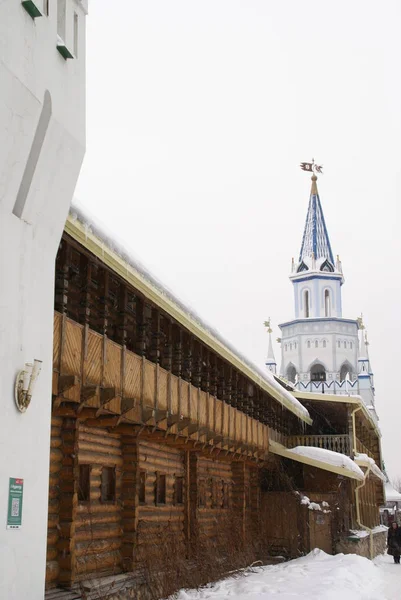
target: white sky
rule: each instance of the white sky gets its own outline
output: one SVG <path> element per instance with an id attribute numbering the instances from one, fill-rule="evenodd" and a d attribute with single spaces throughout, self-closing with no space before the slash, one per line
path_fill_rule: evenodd
<path id="1" fill-rule="evenodd" d="M 292 284 L 288 280 L 291 258 L 299 253 L 310 188 L 310 177 L 297 166 L 313 157 L 325 167 L 318 186 L 334 254 L 340 253 L 347 282 L 343 288 L 343 316 L 355 319 L 362 310 L 371 343 L 370 353 L 375 375 L 377 408 L 381 419 L 385 463 L 391 477 L 401 476 L 400 449 L 401 400 L 398 382 L 400 364 L 401 134 L 400 32 L 401 6 L 397 0 L 337 0 L 333 2 L 289 0 L 120 0 L 115 6 L 108 0 L 92 0 L 87 24 L 88 120 L 87 153 L 75 196 L 105 223 L 168 286 L 259 366 L 264 366 L 268 338 L 262 324 L 269 315 L 279 336 L 278 324 L 294 316 Z"/>

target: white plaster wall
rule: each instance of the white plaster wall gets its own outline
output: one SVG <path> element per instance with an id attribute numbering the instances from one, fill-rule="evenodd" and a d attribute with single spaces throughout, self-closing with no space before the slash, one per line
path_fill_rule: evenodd
<path id="1" fill-rule="evenodd" d="M 79 19 L 79 60 L 65 61 L 56 50 L 57 21 L 56 2 L 50 2 L 50 16 L 32 20 L 17 0 L 7 0 L 0 3 L 0 172 L 0 407 L 0 597 L 9 600 L 43 600 L 46 556 L 49 450 L 51 395 L 54 271 L 54 260 L 68 210 L 84 155 L 85 143 L 85 5 L 75 0 L 67 0 L 69 13 L 77 12 Z M 46 89 L 50 92 L 52 110 L 42 147 L 30 180 L 21 219 L 12 213 L 21 185 L 41 111 Z M 31 405 L 25 414 L 19 414 L 14 403 L 15 376 L 27 361 L 32 362 L 34 358 L 42 359 L 43 367 Z M 6 524 L 9 476 L 24 478 L 22 530 L 6 530 Z"/>
<path id="2" fill-rule="evenodd" d="M 358 333 L 356 323 L 350 323 L 344 320 L 337 319 L 333 320 L 327 319 L 311 320 L 305 319 L 301 321 L 294 321 L 281 326 L 282 337 L 281 346 L 282 353 L 281 374 L 285 375 L 289 364 L 293 363 L 301 379 L 305 383 L 304 374 L 308 373 L 313 362 L 318 361 L 324 365 L 328 374 L 332 375 L 331 379 L 335 379 L 337 373 L 346 359 L 351 364 L 356 375 L 357 371 Z M 318 347 L 314 346 L 317 340 Z M 337 347 L 340 340 L 340 348 Z M 327 343 L 325 348 L 323 342 Z M 344 348 L 344 341 L 347 346 Z M 307 346 L 310 341 L 310 347 Z"/>
<path id="3" fill-rule="evenodd" d="M 317 273 L 317 277 L 315 278 L 298 281 L 293 281 L 295 298 L 295 318 L 305 318 L 305 291 L 309 291 L 309 318 L 319 318 L 326 317 L 324 299 L 324 293 L 327 289 L 330 295 L 331 304 L 329 317 L 342 317 L 341 292 L 341 284 L 340 286 L 341 277 L 339 274 L 336 280 L 333 275 L 325 277 L 324 274 Z"/>

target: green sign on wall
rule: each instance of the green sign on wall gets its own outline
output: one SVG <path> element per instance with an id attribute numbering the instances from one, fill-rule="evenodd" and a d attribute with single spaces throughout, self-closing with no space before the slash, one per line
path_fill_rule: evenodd
<path id="1" fill-rule="evenodd" d="M 9 478 L 9 493 L 8 504 L 7 525 L 7 529 L 20 529 L 22 521 L 22 513 L 23 491 L 23 479 L 17 478 Z"/>

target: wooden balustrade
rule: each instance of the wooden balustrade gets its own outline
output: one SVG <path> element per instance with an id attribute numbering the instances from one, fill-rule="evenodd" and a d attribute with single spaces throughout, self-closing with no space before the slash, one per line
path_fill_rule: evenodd
<path id="1" fill-rule="evenodd" d="M 53 380 L 53 409 L 55 414 L 74 412 L 77 417 L 93 417 L 108 426 L 117 426 L 124 423 L 150 427 L 204 444 L 251 457 L 263 458 L 268 450 L 268 427 L 212 395 L 207 393 L 145 358 L 140 356 L 91 329 L 55 311 L 54 324 Z"/>
<path id="2" fill-rule="evenodd" d="M 288 436 L 286 439 L 287 447 L 292 448 L 298 446 L 305 446 L 321 448 L 344 454 L 348 456 L 350 455 L 349 435 L 305 435 L 303 436 Z"/>
<path id="3" fill-rule="evenodd" d="M 357 452 L 361 454 L 365 454 L 369 456 L 369 457 L 373 459 L 375 458 L 372 452 L 357 438 L 356 439 L 356 448 Z"/>

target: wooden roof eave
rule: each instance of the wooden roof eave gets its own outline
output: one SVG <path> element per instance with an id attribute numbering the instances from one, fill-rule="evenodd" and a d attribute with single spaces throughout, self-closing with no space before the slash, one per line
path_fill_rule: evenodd
<path id="1" fill-rule="evenodd" d="M 166 295 L 164 295 L 131 265 L 110 248 L 99 237 L 95 235 L 80 221 L 69 214 L 65 226 L 65 232 L 78 242 L 111 269 L 140 292 L 153 303 L 169 314 L 178 322 L 211 348 L 223 358 L 229 362 L 289 411 L 297 416 L 301 420 L 310 425 L 313 423 L 310 416 L 292 404 L 285 394 L 281 394 L 279 390 L 272 386 L 221 342 L 187 314 Z"/>
<path id="2" fill-rule="evenodd" d="M 362 480 L 356 476 L 355 472 L 343 467 L 336 466 L 326 462 L 301 455 L 291 451 L 292 450 L 286 448 L 277 442 L 270 440 L 269 445 L 269 451 L 280 456 L 311 466 L 334 473 L 359 481 Z"/>
<path id="3" fill-rule="evenodd" d="M 306 392 L 294 391 L 293 395 L 299 400 L 317 401 L 330 402 L 340 404 L 347 404 L 356 405 L 356 407 L 361 406 L 361 412 L 365 419 L 378 436 L 381 439 L 381 433 L 378 427 L 362 399 L 358 396 L 346 396 L 322 393 Z"/>

